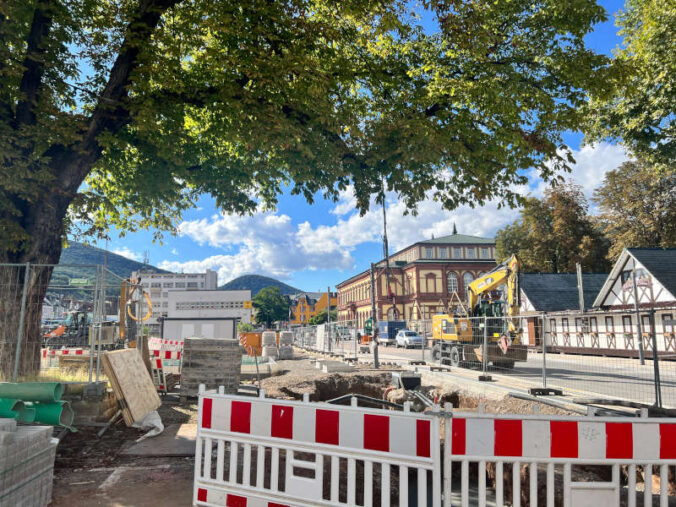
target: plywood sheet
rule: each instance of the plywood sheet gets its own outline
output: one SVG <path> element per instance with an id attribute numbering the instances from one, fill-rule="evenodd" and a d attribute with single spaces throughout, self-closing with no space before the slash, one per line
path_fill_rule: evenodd
<path id="1" fill-rule="evenodd" d="M 110 380 L 114 392 L 122 407 L 123 416 L 126 424 L 130 425 L 140 420 L 151 411 L 155 410 L 161 405 L 161 401 L 151 378 L 140 356 L 139 352 L 135 349 L 127 349 L 104 353 L 103 358 L 104 369 Z"/>

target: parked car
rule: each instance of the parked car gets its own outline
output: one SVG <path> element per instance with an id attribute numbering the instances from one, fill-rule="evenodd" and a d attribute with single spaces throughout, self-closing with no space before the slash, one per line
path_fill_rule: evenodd
<path id="1" fill-rule="evenodd" d="M 422 348 L 423 342 L 423 338 L 416 332 L 404 329 L 399 331 L 398 332 L 395 339 L 395 343 L 396 347 L 402 347 L 407 348 L 411 347 L 418 348 Z"/>

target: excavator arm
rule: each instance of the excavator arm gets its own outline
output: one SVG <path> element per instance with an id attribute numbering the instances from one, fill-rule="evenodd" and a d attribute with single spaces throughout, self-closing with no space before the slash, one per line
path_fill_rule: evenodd
<path id="1" fill-rule="evenodd" d="M 507 310 L 506 314 L 512 317 L 519 315 L 520 305 L 520 299 L 519 282 L 518 278 L 520 265 L 519 261 L 515 254 L 496 267 L 484 275 L 471 282 L 467 288 L 468 305 L 471 312 L 473 311 L 479 301 L 481 295 L 495 289 L 504 284 L 507 286 L 506 294 Z M 516 326 L 510 319 L 509 325 L 510 331 L 516 331 Z"/>

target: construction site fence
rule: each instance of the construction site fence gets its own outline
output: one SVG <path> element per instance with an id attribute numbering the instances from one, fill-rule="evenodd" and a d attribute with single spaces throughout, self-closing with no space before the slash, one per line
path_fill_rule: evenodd
<path id="1" fill-rule="evenodd" d="M 120 313 L 120 293 L 124 283 L 128 293 L 134 287 L 104 266 L 91 264 L 6 264 L 0 264 L 0 380 L 17 382 L 41 380 L 97 382 L 103 374 L 100 358 L 103 351 L 124 347 L 147 333 L 142 321 L 133 320 L 128 314 L 141 319 L 140 304 L 133 302 L 129 311 L 124 307 Z M 120 314 L 125 320 L 124 338 L 120 335 Z M 137 286 L 135 300 L 140 300 L 141 287 Z M 143 340 L 137 340 L 140 346 Z"/>
<path id="2" fill-rule="evenodd" d="M 423 339 L 421 344 L 404 351 L 395 349 L 395 344 L 383 341 L 379 347 L 379 357 L 385 361 L 441 363 L 460 373 L 487 381 L 502 379 L 515 389 L 526 392 L 536 388 L 538 393 L 556 394 L 562 392 L 584 402 L 592 402 L 597 399 L 610 400 L 614 403 L 676 409 L 676 340 L 670 320 L 675 311 L 661 310 L 656 312 L 643 311 L 639 320 L 633 314 L 630 324 L 627 312 L 607 312 L 601 315 L 571 312 L 542 315 L 524 315 L 516 317 L 483 317 L 461 318 L 449 326 L 442 339 L 438 329 L 435 335 L 432 319 L 405 321 L 405 329 L 417 332 Z M 359 357 L 372 351 L 359 340 L 363 333 L 353 320 L 321 325 L 292 328 L 297 346 L 325 353 L 334 353 L 348 357 Z M 453 342 L 451 332 L 459 333 L 463 340 Z M 467 331 L 462 331 L 463 322 L 467 323 Z"/>
<path id="3" fill-rule="evenodd" d="M 676 461 L 676 423 L 671 419 L 616 417 L 571 417 L 534 415 L 502 415 L 455 412 L 450 404 L 435 406 L 423 413 L 412 413 L 407 403 L 402 411 L 358 407 L 353 396 L 351 406 L 309 402 L 309 397 L 296 401 L 246 397 L 204 392 L 203 387 L 199 399 L 193 503 L 206 506 L 334 506 L 347 505 L 418 506 L 485 505 L 537 506 L 669 506 L 675 501 L 674 476 Z"/>

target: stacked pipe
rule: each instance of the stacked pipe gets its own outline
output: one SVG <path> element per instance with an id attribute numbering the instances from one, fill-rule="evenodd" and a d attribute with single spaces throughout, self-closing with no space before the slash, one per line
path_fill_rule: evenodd
<path id="1" fill-rule="evenodd" d="M 32 423 L 37 422 L 52 425 L 62 426 L 70 428 L 73 422 L 74 414 L 69 402 L 60 400 L 63 393 L 63 384 L 54 382 L 25 382 L 23 383 L 0 383 L 0 418 L 11 418 L 23 423 Z"/>
<path id="2" fill-rule="evenodd" d="M 262 334 L 262 357 L 269 357 L 274 359 L 278 358 L 278 353 L 276 337 L 276 331 L 264 331 Z"/>
<path id="3" fill-rule="evenodd" d="M 0 507 L 19 506 L 47 506 L 51 500 L 54 463 L 58 440 L 52 437 L 52 426 L 17 426 L 15 419 L 0 419 Z"/>
<path id="4" fill-rule="evenodd" d="M 289 331 L 280 331 L 279 346 L 279 359 L 293 359 L 293 333 Z"/>

